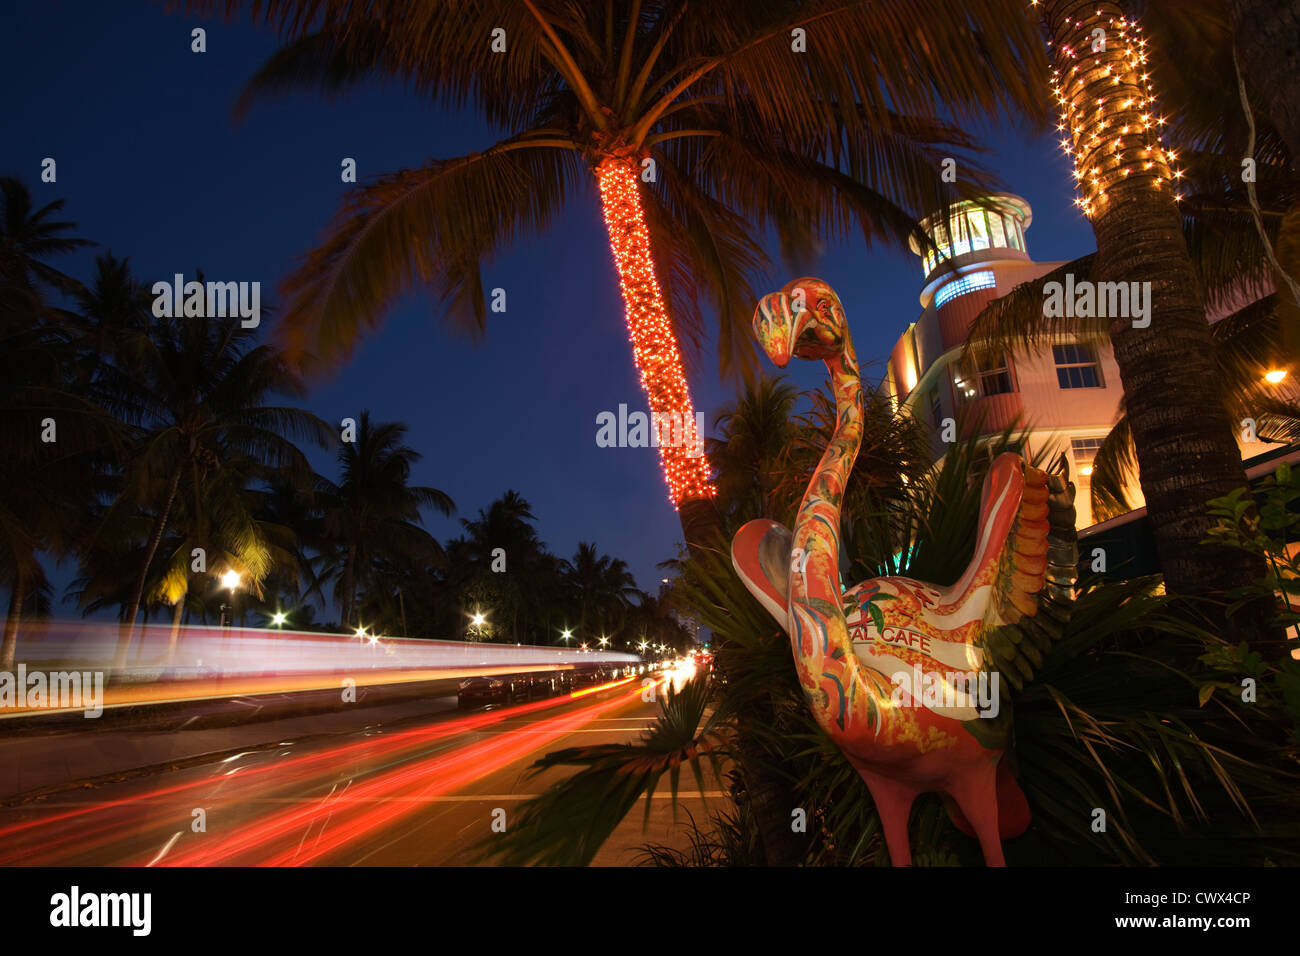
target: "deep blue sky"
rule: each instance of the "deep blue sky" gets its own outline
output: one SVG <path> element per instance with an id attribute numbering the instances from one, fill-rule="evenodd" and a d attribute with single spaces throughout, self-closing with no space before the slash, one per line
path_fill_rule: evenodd
<path id="1" fill-rule="evenodd" d="M 64 0 L 10 5 L 0 43 L 0 172 L 24 179 L 39 204 L 62 197 L 67 217 L 102 248 L 57 262 L 73 275 L 89 279 L 96 251 L 129 256 L 138 274 L 153 278 L 202 269 L 210 279 L 262 281 L 264 306 L 295 257 L 311 247 L 349 186 L 340 182 L 340 159 L 356 157 L 359 179 L 483 148 L 499 137 L 475 115 L 442 111 L 390 84 L 374 83 L 332 103 L 305 94 L 263 103 L 237 128 L 229 111 L 244 82 L 276 48 L 275 36 L 260 28 L 166 14 L 158 4 Z M 334 378 L 314 384 L 304 405 L 334 423 L 367 407 L 377 419 L 409 422 L 409 443 L 424 455 L 414 480 L 446 490 L 468 517 L 511 487 L 531 501 L 543 540 L 566 557 L 585 539 L 628 561 L 643 589 L 654 590 L 657 562 L 674 555 L 681 533 L 652 449 L 599 449 L 595 445 L 596 415 L 621 403 L 644 409 L 593 185 L 539 238 L 518 242 L 487 267 L 484 285 L 508 290 L 508 312 L 490 316 L 486 338 L 476 345 L 442 328 L 432 296 L 413 296 Z M 813 271 L 834 285 L 847 306 L 859 355 L 876 378 L 896 338 L 919 312 L 920 262 L 908 251 L 856 243 L 830 249 Z M 1091 230 L 1072 205 L 1069 167 L 1050 136 L 1031 137 L 1009 128 L 979 133 L 1004 187 L 1029 199 L 1035 215 L 1026 243 L 1035 260 L 1069 259 L 1093 249 Z M 697 408 L 711 416 L 736 390 L 718 379 L 716 355 L 707 349 L 689 369 Z M 791 375 L 802 388 L 816 386 L 825 370 L 803 362 Z M 441 540 L 459 531 L 458 521 L 433 515 L 427 525 Z M 206 54 L 190 53 L 190 29 L 199 24 L 208 30 Z M 49 155 L 59 164 L 57 184 L 40 183 L 40 162 Z M 767 289 L 791 279 L 777 266 Z M 316 467 L 333 475 L 332 461 L 318 453 Z"/>

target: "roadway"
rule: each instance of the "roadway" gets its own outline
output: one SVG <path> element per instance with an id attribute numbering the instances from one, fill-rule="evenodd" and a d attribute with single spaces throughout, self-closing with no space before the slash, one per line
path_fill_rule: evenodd
<path id="1" fill-rule="evenodd" d="M 567 747 L 634 741 L 652 720 L 657 706 L 642 701 L 637 679 L 593 694 L 540 700 L 510 707 L 457 712 L 454 697 L 427 698 L 416 712 L 358 712 L 349 729 L 311 734 L 305 727 L 247 750 L 235 749 L 248 739 L 248 727 L 208 730 L 207 734 L 226 735 L 230 747 L 213 746 L 211 758 L 194 758 L 135 774 L 103 775 L 38 796 L 18 794 L 0 800 L 0 865 L 290 866 L 307 865 L 427 866 L 473 864 L 482 841 L 492 839 L 494 818 L 509 827 L 519 804 L 571 770 L 564 767 L 530 778 L 527 769 L 542 753 Z M 645 832 L 639 804 L 594 862 L 621 866 L 636 862 L 640 843 L 682 843 L 682 829 L 673 822 L 670 803 L 661 793 Z M 685 806 L 699 819 L 722 802 L 694 791 L 693 775 L 685 774 Z M 47 745 L 67 748 L 70 742 L 49 738 Z M 281 732 L 289 725 L 270 722 L 267 727 Z"/>

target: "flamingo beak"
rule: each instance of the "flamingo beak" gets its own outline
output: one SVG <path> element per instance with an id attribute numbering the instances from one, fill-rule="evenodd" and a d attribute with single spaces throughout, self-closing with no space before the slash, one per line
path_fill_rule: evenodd
<path id="1" fill-rule="evenodd" d="M 812 313 L 805 309 L 797 313 L 792 310 L 791 298 L 784 290 L 764 296 L 759 302 L 753 318 L 753 328 L 755 336 L 766 354 L 777 367 L 784 368 L 788 365 L 796 345 L 812 318 Z"/>

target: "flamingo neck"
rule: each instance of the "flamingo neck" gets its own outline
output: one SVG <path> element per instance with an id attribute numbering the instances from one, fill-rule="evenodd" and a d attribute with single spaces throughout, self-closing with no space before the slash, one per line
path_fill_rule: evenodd
<path id="1" fill-rule="evenodd" d="M 856 357 L 846 329 L 844 347 L 839 356 L 826 361 L 836 399 L 837 419 L 835 430 L 806 491 L 794 527 L 789 599 L 790 635 L 797 669 L 802 683 L 817 711 L 817 700 L 825 700 L 818 717 L 844 724 L 844 700 L 833 700 L 825 690 L 823 679 L 831 672 L 842 675 L 836 682 L 841 689 L 846 686 L 856 663 L 841 600 L 839 568 L 840 522 L 844 490 L 862 441 L 864 401 Z"/>

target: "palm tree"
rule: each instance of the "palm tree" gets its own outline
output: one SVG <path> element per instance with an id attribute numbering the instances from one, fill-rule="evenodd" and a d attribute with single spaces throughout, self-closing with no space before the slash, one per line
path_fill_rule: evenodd
<path id="1" fill-rule="evenodd" d="M 791 416 L 798 397 L 797 390 L 782 379 L 764 376 L 755 384 L 747 384 L 735 401 L 721 408 L 714 417 L 714 429 L 721 437 L 707 441 L 710 456 L 717 470 L 718 505 L 725 522 L 737 528 L 747 520 L 757 517 L 785 518 L 784 508 L 775 501 L 774 490 L 797 427 Z"/>
<path id="2" fill-rule="evenodd" d="M 579 640 L 590 644 L 594 635 L 609 636 L 619 625 L 633 597 L 639 595 L 635 585 L 635 580 L 624 561 L 601 553 L 594 542 L 579 542 L 578 548 L 564 569 L 574 601 L 578 604 L 579 624 Z"/>
<path id="3" fill-rule="evenodd" d="M 343 360 L 397 296 L 416 285 L 432 284 L 450 302 L 452 317 L 480 331 L 487 315 L 479 263 L 513 236 L 544 227 L 583 180 L 596 185 L 625 306 L 633 353 L 651 411 L 695 420 L 677 341 L 683 329 L 695 334 L 703 304 L 716 310 L 722 368 L 748 368 L 753 356 L 746 329 L 755 299 L 749 279 L 768 263 L 758 237 L 771 226 L 790 255 L 811 253 L 818 238 L 843 235 L 856 226 L 868 240 L 913 236 L 916 218 L 959 194 L 975 193 L 986 178 L 969 162 L 955 190 L 941 181 L 942 162 L 971 144 L 960 128 L 934 119 L 942 112 L 958 123 L 1014 106 L 1041 116 L 1035 85 L 1045 76 L 1041 48 L 1018 0 L 966 0 L 925 7 L 901 0 L 714 0 L 620 0 L 578 5 L 554 0 L 472 0 L 415 6 L 395 0 L 361 5 L 301 1 L 252 6 L 253 16 L 280 27 L 290 40 L 254 77 L 238 107 L 264 94 L 302 86 L 334 93 L 373 75 L 399 79 L 443 106 L 470 103 L 511 134 L 485 150 L 388 175 L 350 192 L 326 238 L 286 281 L 286 327 L 295 346 L 329 364 Z M 686 446 L 664 444 L 660 459 L 689 544 L 706 540 L 718 524 L 707 457 Z M 186 6 L 204 12 L 239 6 L 222 0 L 191 0 Z"/>
<path id="4" fill-rule="evenodd" d="M 110 407 L 134 429 L 135 437 L 122 470 L 122 492 L 104 518 L 101 534 L 112 532 L 134 517 L 143 517 L 148 526 L 145 548 L 124 615 L 113 668 L 124 667 L 136 618 L 158 547 L 168 526 L 182 477 L 189 474 L 196 486 L 226 477 L 232 464 L 242 471 L 248 461 L 268 470 L 283 469 L 300 476 L 311 474 L 306 459 L 292 439 L 307 438 L 324 447 L 334 440 L 331 426 L 304 410 L 267 403 L 273 395 L 302 395 L 302 385 L 277 348 L 255 344 L 255 331 L 243 328 L 239 317 L 185 316 L 156 320 L 149 332 L 132 335 L 114 372 Z"/>
<path id="5" fill-rule="evenodd" d="M 1294 0 L 1227 0 L 1226 5 L 1242 72 L 1254 88 L 1259 91 L 1270 119 L 1286 144 L 1294 162 L 1300 155 L 1300 65 L 1295 52 L 1300 46 L 1300 3 Z"/>
<path id="6" fill-rule="evenodd" d="M 91 241 L 66 235 L 67 231 L 76 227 L 73 222 L 52 220 L 52 216 L 62 210 L 65 201 L 55 200 L 38 209 L 33 209 L 31 194 L 20 180 L 10 177 L 0 177 L 0 262 L 0 283 L 29 290 L 48 289 L 71 292 L 78 286 L 74 280 L 45 262 L 45 258 L 72 252 L 95 244 Z"/>
<path id="7" fill-rule="evenodd" d="M 339 451 L 340 481 L 336 484 L 322 477 L 316 490 L 324 511 L 324 533 L 337 549 L 329 558 L 329 570 L 321 576 L 334 576 L 344 627 L 352 626 L 358 590 L 370 583 L 375 560 L 383 558 L 412 561 L 442 556 L 440 545 L 422 526 L 421 508 L 429 507 L 447 516 L 455 507 L 449 495 L 435 488 L 408 484 L 412 467 L 422 457 L 403 442 L 408 426 L 397 422 L 373 423 L 367 410 L 361 412 L 354 441 L 344 442 Z"/>
<path id="8" fill-rule="evenodd" d="M 10 593 L 0 653 L 0 667 L 13 667 L 21 618 L 49 588 L 43 561 L 46 554 L 65 555 L 84 533 L 80 507 L 90 483 L 89 456 L 113 437 L 111 423 L 101 409 L 75 391 L 68 370 L 76 361 L 75 343 L 56 310 L 47 301 L 48 293 L 74 291 L 78 284 L 44 260 L 92 244 L 67 235 L 75 224 L 51 219 L 64 205 L 60 199 L 35 210 L 27 189 L 16 179 L 0 177 L 0 576 Z"/>
<path id="9" fill-rule="evenodd" d="M 1212 338 L 1183 233 L 1178 198 L 1183 189 L 1175 153 L 1160 137 L 1165 118 L 1152 100 L 1146 41 L 1115 0 L 1047 0 L 1040 7 L 1054 57 L 1053 72 L 1063 146 L 1072 157 L 1083 196 L 1077 202 L 1092 221 L 1098 249 L 1092 275 L 1107 282 L 1151 284 L 1149 323 L 1136 327 L 1131 316 L 1110 317 L 1108 330 L 1124 386 L 1127 415 L 1161 564 L 1169 589 L 1186 595 L 1242 587 L 1263 576 L 1263 563 L 1247 552 L 1202 545 L 1211 524 L 1205 503 L 1245 484 L 1240 456 L 1215 389 L 1202 387 L 1215 379 Z M 1263 624 L 1268 609 L 1259 608 L 1249 624 L 1241 614 L 1234 625 L 1267 642 L 1277 637 Z"/>

